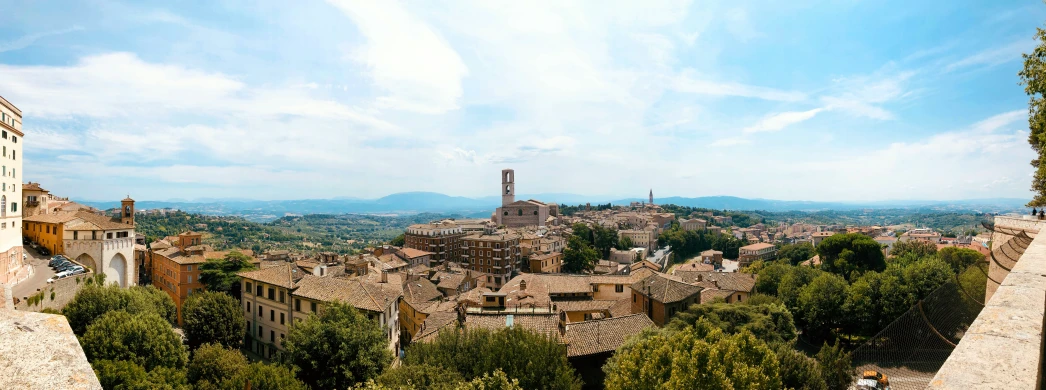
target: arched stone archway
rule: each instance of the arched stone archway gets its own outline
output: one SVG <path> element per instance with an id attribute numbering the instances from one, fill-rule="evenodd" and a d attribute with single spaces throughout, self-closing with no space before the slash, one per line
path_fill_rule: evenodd
<path id="1" fill-rule="evenodd" d="M 122 254 L 118 253 L 113 256 L 113 257 L 108 263 L 105 268 L 104 273 L 106 276 L 106 283 L 116 283 L 121 287 L 127 287 L 127 270 L 128 264 L 126 259 Z"/>
<path id="2" fill-rule="evenodd" d="M 76 258 L 75 261 L 80 264 L 96 272 L 98 271 L 97 262 L 91 256 L 86 253 L 83 253 Z"/>

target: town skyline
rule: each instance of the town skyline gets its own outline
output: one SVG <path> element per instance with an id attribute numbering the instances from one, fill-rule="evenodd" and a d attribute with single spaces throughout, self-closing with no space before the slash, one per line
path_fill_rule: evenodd
<path id="1" fill-rule="evenodd" d="M 0 16 L 0 91 L 25 112 L 25 128 L 38 136 L 28 140 L 26 159 L 35 169 L 25 179 L 43 183 L 56 192 L 84 199 L 121 199 L 130 188 L 139 199 L 210 198 L 302 199 L 348 196 L 372 198 L 411 190 L 475 197 L 490 195 L 498 170 L 510 166 L 520 171 L 520 192 L 630 195 L 652 187 L 662 194 L 822 201 L 908 199 L 1030 198 L 1026 116 L 1027 97 L 1015 80 L 1022 54 L 1034 48 L 1032 32 L 1046 14 L 1040 6 L 1018 2 L 911 4 L 901 2 L 838 4 L 817 3 L 706 5 L 677 2 L 606 7 L 599 3 L 510 8 L 470 7 L 439 9 L 412 2 L 330 1 L 307 2 L 291 10 L 272 2 L 249 6 L 199 7 L 104 1 L 93 5 L 32 3 Z"/>

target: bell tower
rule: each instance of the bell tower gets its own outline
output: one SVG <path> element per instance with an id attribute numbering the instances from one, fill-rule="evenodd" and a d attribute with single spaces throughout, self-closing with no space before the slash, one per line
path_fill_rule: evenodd
<path id="1" fill-rule="evenodd" d="M 652 205 L 654 204 L 654 200 L 653 196 L 652 189 L 650 189 L 649 196 L 649 201 L 648 203 Z"/>
<path id="2" fill-rule="evenodd" d="M 126 198 L 121 201 L 121 222 L 125 224 L 134 225 L 134 216 L 135 212 L 134 205 L 135 201 L 129 197 L 129 194 Z"/>
<path id="3" fill-rule="evenodd" d="M 502 181 L 501 185 L 502 189 L 502 207 L 507 206 L 515 201 L 515 197 L 514 193 L 515 189 L 514 184 L 514 169 L 505 169 L 501 171 Z"/>

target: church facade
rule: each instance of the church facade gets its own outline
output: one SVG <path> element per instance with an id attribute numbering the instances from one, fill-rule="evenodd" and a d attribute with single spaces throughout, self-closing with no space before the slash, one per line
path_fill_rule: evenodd
<path id="1" fill-rule="evenodd" d="M 511 228 L 531 226 L 545 226 L 550 217 L 558 217 L 558 204 L 547 204 L 533 199 L 516 201 L 515 194 L 514 169 L 503 169 L 501 175 L 502 207 L 497 208 L 492 216 L 492 220 L 499 225 Z"/>

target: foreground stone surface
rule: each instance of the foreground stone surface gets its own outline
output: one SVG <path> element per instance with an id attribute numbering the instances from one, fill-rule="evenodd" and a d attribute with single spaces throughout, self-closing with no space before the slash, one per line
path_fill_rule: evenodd
<path id="1" fill-rule="evenodd" d="M 65 316 L 0 309 L 0 388 L 11 389 L 102 389 Z"/>
<path id="2" fill-rule="evenodd" d="M 1044 318 L 1046 314 L 1046 234 L 1038 234 L 1000 285 L 946 362 L 929 384 L 929 389 L 1038 389 L 1042 378 L 1042 361 Z M 1043 221 L 1035 221 L 1035 227 L 1026 221 L 1020 221 L 1026 225 L 1020 227 L 1038 230 Z M 1014 222 L 997 218 L 996 226 Z"/>

